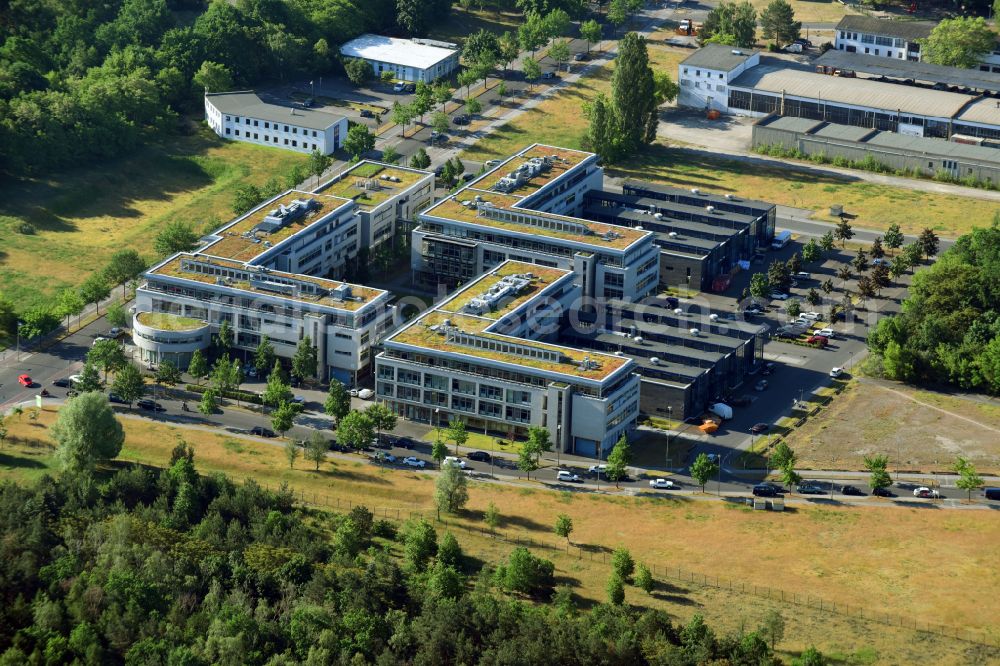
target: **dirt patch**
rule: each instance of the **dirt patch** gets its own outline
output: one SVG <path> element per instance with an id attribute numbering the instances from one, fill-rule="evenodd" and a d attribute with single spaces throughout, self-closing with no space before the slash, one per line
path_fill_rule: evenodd
<path id="1" fill-rule="evenodd" d="M 914 389 L 901 385 L 884 386 L 873 381 L 855 380 L 825 409 L 789 435 L 788 442 L 797 453 L 802 467 L 821 469 L 863 469 L 863 455 L 886 454 L 890 459 L 890 467 L 923 472 L 944 472 L 960 454 L 974 463 L 980 473 L 997 474 L 1000 467 L 1000 405 L 976 399 Z"/>

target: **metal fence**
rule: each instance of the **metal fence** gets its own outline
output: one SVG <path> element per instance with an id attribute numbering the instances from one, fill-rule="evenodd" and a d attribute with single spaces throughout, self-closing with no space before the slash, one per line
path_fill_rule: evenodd
<path id="1" fill-rule="evenodd" d="M 654 578 L 663 581 L 672 580 L 762 598 L 782 604 L 807 607 L 822 612 L 882 625 L 907 629 L 994 648 L 1000 647 L 1000 637 L 986 631 L 953 627 L 870 609 L 863 606 L 834 602 L 812 595 L 787 591 L 780 588 L 757 585 L 724 577 L 693 572 L 677 567 L 668 567 L 653 563 L 648 565 Z M 435 519 L 448 527 L 513 545 L 539 550 L 564 553 L 579 560 L 610 566 L 613 552 L 603 547 L 582 547 L 568 542 L 561 545 L 521 535 L 507 535 L 501 531 L 438 518 L 435 511 L 426 509 L 416 510 L 397 507 L 373 507 L 363 503 L 347 501 L 321 494 L 300 491 L 293 494 L 296 500 L 303 505 L 321 507 L 341 511 L 348 511 L 358 506 L 366 507 L 376 518 L 399 521 L 421 518 Z"/>

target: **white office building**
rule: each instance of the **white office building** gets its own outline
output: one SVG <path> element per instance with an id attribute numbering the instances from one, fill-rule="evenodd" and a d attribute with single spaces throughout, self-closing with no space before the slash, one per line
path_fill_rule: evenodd
<path id="1" fill-rule="evenodd" d="M 728 113 L 729 88 L 733 80 L 747 70 L 759 64 L 761 55 L 758 51 L 741 49 L 719 44 L 708 44 L 689 56 L 679 64 L 678 79 L 679 83 L 678 106 Z"/>
<path id="2" fill-rule="evenodd" d="M 651 231 L 592 221 L 578 217 L 584 206 L 584 192 L 602 187 L 603 171 L 593 153 L 535 144 L 497 165 L 453 195 L 419 214 L 420 225 L 413 232 L 412 268 L 415 282 L 429 286 L 455 287 L 509 260 L 576 272 L 585 295 L 612 298 L 641 298 L 657 289 L 659 274 L 659 251 Z"/>
<path id="3" fill-rule="evenodd" d="M 305 153 L 316 151 L 329 155 L 342 145 L 347 136 L 348 122 L 346 117 L 319 109 L 285 106 L 263 102 L 252 90 L 222 93 L 206 93 L 204 100 L 207 123 L 219 137 Z"/>
<path id="4" fill-rule="evenodd" d="M 426 39 L 405 39 L 369 34 L 365 34 L 344 44 L 339 51 L 345 57 L 366 60 L 372 65 L 376 77 L 380 77 L 386 72 L 391 72 L 394 79 L 411 82 L 423 81 L 429 83 L 439 78 L 446 77 L 459 66 L 460 52 L 456 44 Z"/>
<path id="5" fill-rule="evenodd" d="M 560 318 L 582 295 L 580 275 L 569 271 L 508 260 L 485 273 L 385 340 L 376 360 L 376 397 L 404 418 L 445 426 L 450 419 L 462 419 L 470 429 L 502 437 L 524 437 L 530 426 L 546 427 L 559 451 L 604 458 L 621 435 L 634 429 L 639 411 L 639 378 L 634 361 L 626 356 L 587 351 L 557 343 Z"/>
<path id="6" fill-rule="evenodd" d="M 317 379 L 335 378 L 350 384 L 371 369 L 373 348 L 393 327 L 395 310 L 388 292 L 338 280 L 371 238 L 362 235 L 364 217 L 378 211 L 379 225 L 395 229 L 402 219 L 428 200 L 433 173 L 364 161 L 321 187 L 322 194 L 290 190 L 246 213 L 206 237 L 196 253 L 178 253 L 150 268 L 137 292 L 133 338 L 145 362 L 155 363 L 169 360 L 184 369 L 195 349 L 206 349 L 224 321 L 233 332 L 235 350 L 248 358 L 266 334 L 279 357 L 291 359 L 300 341 L 309 336 L 319 359 Z"/>

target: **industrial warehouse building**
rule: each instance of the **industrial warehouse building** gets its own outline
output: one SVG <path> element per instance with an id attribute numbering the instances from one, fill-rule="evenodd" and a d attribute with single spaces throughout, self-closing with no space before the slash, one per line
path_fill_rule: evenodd
<path id="1" fill-rule="evenodd" d="M 951 91 L 947 85 L 918 85 L 915 80 L 907 85 L 884 76 L 880 79 L 839 76 L 809 70 L 785 60 L 761 57 L 758 65 L 746 66 L 749 61 L 744 60 L 738 66 L 744 70 L 728 84 L 726 104 L 711 107 L 731 113 L 760 117 L 773 114 L 806 118 L 915 136 L 949 138 L 956 134 L 991 141 L 1000 141 L 1000 99 L 995 92 L 976 92 L 991 84 L 980 81 L 978 88 L 966 91 Z M 702 56 L 703 67 L 709 67 L 713 59 L 718 60 L 716 67 L 725 67 L 732 63 L 732 56 L 714 50 Z M 905 80 L 907 69 L 902 69 L 897 79 Z M 685 65 L 682 61 L 679 76 L 683 78 Z M 836 70 L 819 66 L 820 71 Z"/>
<path id="2" fill-rule="evenodd" d="M 252 91 L 236 91 L 224 93 L 206 93 L 204 99 L 206 121 L 216 134 L 223 138 L 269 146 L 306 153 L 317 151 L 322 154 L 330 154 L 340 147 L 347 136 L 348 124 L 346 117 L 321 110 L 279 105 L 264 102 Z"/>
<path id="3" fill-rule="evenodd" d="M 734 273 L 748 269 L 754 256 L 768 247 L 773 239 L 776 211 L 775 204 L 744 199 L 731 194 L 723 195 L 710 194 L 696 188 L 689 190 L 631 180 L 626 180 L 621 193 L 602 190 L 590 190 L 585 195 L 584 217 L 598 221 L 651 231 L 656 234 L 655 243 L 660 249 L 660 285 L 667 287 L 683 287 L 700 291 L 725 291 Z"/>
<path id="4" fill-rule="evenodd" d="M 376 77 L 380 77 L 386 72 L 391 72 L 395 79 L 411 82 L 423 81 L 427 83 L 448 75 L 459 66 L 460 52 L 456 44 L 426 39 L 405 39 L 369 34 L 365 34 L 344 44 L 339 51 L 345 57 L 367 60 L 372 66 Z"/>
<path id="5" fill-rule="evenodd" d="M 806 155 L 822 154 L 828 158 L 841 157 L 853 161 L 861 161 L 869 158 L 893 170 L 908 170 L 929 176 L 944 174 L 951 178 L 990 183 L 1000 187 L 1000 149 L 975 145 L 975 139 L 972 144 L 944 139 L 908 136 L 895 133 L 793 117 L 768 116 L 760 120 L 753 126 L 753 147 L 781 146 L 787 150 L 796 150 Z"/>
<path id="6" fill-rule="evenodd" d="M 697 305 L 657 296 L 644 299 L 640 303 L 618 300 L 583 308 L 576 316 L 572 326 L 565 326 L 559 338 L 575 347 L 631 357 L 642 380 L 640 387 L 640 409 L 645 414 L 680 419 L 701 413 L 712 403 L 726 398 L 735 387 L 739 386 L 763 359 L 764 327 L 745 322 L 726 319 L 701 311 Z"/>

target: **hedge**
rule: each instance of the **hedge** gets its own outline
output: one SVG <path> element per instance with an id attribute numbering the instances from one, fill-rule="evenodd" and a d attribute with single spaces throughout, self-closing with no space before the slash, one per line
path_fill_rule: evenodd
<path id="1" fill-rule="evenodd" d="M 244 391 L 226 391 L 219 396 L 228 399 L 257 404 L 262 404 L 262 398 L 260 394 Z M 203 394 L 213 387 L 205 385 L 186 384 L 186 390 L 200 394 Z"/>

